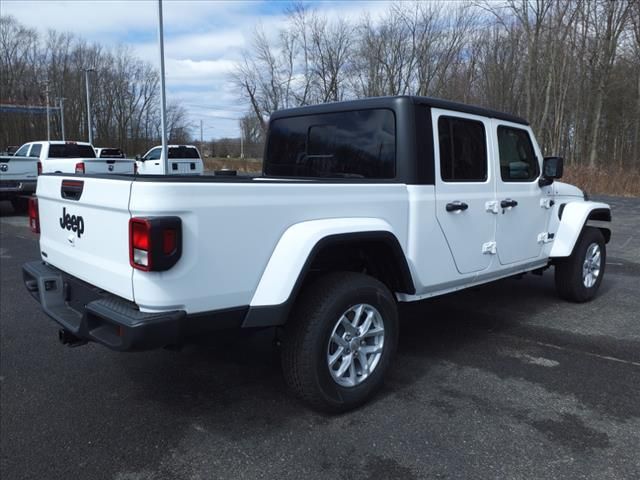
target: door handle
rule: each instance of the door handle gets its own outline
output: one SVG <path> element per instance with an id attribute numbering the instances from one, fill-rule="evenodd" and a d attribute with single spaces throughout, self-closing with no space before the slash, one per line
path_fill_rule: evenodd
<path id="1" fill-rule="evenodd" d="M 455 202 L 448 203 L 446 206 L 446 211 L 449 212 L 463 211 L 468 209 L 468 204 L 458 201 L 453 201 Z"/>
<path id="2" fill-rule="evenodd" d="M 506 200 L 502 200 L 500 203 L 501 208 L 508 208 L 515 207 L 519 204 L 518 203 L 516 200 L 508 199 L 504 199 Z"/>

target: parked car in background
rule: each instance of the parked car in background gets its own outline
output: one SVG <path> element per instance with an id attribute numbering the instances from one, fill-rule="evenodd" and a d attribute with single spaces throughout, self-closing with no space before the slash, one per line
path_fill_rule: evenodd
<path id="1" fill-rule="evenodd" d="M 92 144 L 85 142 L 61 141 L 38 141 L 28 143 L 22 146 L 17 153 L 25 149 L 29 149 L 29 156 L 38 158 L 41 173 L 69 173 L 92 174 L 132 174 L 135 170 L 135 161 L 127 159 L 97 158 Z"/>
<path id="2" fill-rule="evenodd" d="M 126 158 L 126 154 L 117 148 L 107 148 L 97 147 L 93 149 L 95 150 L 96 158 L 117 158 L 122 159 Z"/>
<path id="3" fill-rule="evenodd" d="M 192 145 L 168 145 L 168 149 L 169 165 L 167 174 L 172 175 L 202 175 L 204 171 L 204 166 L 198 149 Z M 157 146 L 150 149 L 143 157 L 137 156 L 136 158 L 137 170 L 140 175 L 156 174 L 163 174 L 163 169 L 162 146 Z"/>
<path id="4" fill-rule="evenodd" d="M 20 149 L 19 155 L 0 156 L 0 200 L 10 200 L 15 211 L 22 211 L 26 210 L 28 197 L 34 193 L 36 189 L 38 170 L 38 158 L 34 156 L 29 156 L 30 152 L 30 148 Z"/>

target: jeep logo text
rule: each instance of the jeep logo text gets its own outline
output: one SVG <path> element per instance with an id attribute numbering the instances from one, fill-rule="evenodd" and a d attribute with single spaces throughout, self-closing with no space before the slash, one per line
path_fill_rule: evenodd
<path id="1" fill-rule="evenodd" d="M 60 225 L 62 229 L 66 229 L 77 233 L 78 238 L 80 238 L 84 232 L 84 221 L 82 216 L 71 215 L 68 213 L 66 213 L 66 207 L 64 207 L 61 218 L 59 219 Z"/>

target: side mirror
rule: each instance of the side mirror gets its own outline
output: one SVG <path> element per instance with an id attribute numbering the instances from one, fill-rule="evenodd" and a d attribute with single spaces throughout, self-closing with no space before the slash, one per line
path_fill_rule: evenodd
<path id="1" fill-rule="evenodd" d="M 138 153 L 135 157 L 135 160 L 138 161 L 143 161 L 143 159 L 141 155 L 139 154 Z"/>
<path id="2" fill-rule="evenodd" d="M 549 185 L 556 179 L 562 178 L 563 174 L 563 157 L 545 157 L 543 160 L 542 174 L 538 182 L 541 187 Z"/>

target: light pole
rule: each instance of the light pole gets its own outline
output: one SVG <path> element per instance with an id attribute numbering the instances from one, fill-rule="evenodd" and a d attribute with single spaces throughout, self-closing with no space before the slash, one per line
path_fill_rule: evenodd
<path id="1" fill-rule="evenodd" d="M 50 104 L 49 95 L 49 82 L 48 79 L 45 83 L 46 108 L 47 130 L 47 141 L 50 141 L 50 109 L 49 102 Z"/>
<path id="2" fill-rule="evenodd" d="M 65 133 L 64 112 L 64 102 L 65 98 L 64 97 L 60 97 L 59 99 L 58 97 L 60 113 L 61 129 L 61 133 L 62 141 L 65 141 Z"/>
<path id="3" fill-rule="evenodd" d="M 165 85 L 164 45 L 163 32 L 163 17 L 162 0 L 158 0 L 158 30 L 159 38 L 160 70 L 161 94 L 161 134 L 163 166 L 163 173 L 168 175 L 168 159 L 166 131 L 166 108 Z"/>
<path id="4" fill-rule="evenodd" d="M 87 109 L 87 117 L 88 139 L 89 143 L 93 145 L 93 135 L 92 130 L 91 111 L 90 96 L 89 77 L 89 72 L 95 72 L 94 69 L 89 68 L 85 70 L 86 95 Z"/>

